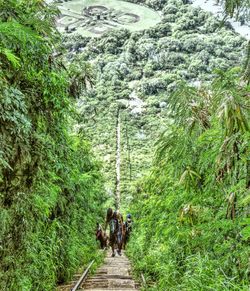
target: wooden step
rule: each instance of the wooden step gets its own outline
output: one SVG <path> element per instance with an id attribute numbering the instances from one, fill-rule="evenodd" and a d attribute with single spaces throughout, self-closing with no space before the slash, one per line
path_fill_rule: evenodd
<path id="1" fill-rule="evenodd" d="M 90 277 L 84 282 L 79 290 L 108 291 L 131 291 L 138 290 L 136 282 L 133 279 L 131 275 L 131 267 L 130 263 L 128 259 L 124 253 L 120 256 L 111 257 L 111 253 L 110 251 L 104 261 L 103 266 L 98 269 L 96 273 L 93 277 Z"/>

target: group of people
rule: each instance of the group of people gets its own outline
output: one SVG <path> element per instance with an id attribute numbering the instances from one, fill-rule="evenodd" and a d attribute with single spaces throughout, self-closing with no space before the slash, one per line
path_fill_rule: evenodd
<path id="1" fill-rule="evenodd" d="M 119 255 L 121 255 L 121 251 L 126 248 L 126 245 L 129 239 L 132 229 L 132 219 L 131 214 L 127 214 L 126 216 L 126 220 L 124 222 L 122 214 L 117 210 L 113 211 L 114 210 L 110 207 L 107 211 L 106 219 L 105 223 L 104 230 L 102 228 L 100 224 L 98 222 L 97 226 L 96 235 L 96 239 L 100 241 L 101 245 L 101 248 L 104 248 L 108 246 L 108 242 L 112 249 L 112 257 L 116 256 L 115 255 L 115 250 L 117 249 L 118 256 Z M 108 227 L 109 225 L 109 237 L 107 236 L 106 231 Z"/>

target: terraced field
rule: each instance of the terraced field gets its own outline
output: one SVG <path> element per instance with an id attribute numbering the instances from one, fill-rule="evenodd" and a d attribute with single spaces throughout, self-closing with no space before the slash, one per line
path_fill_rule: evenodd
<path id="1" fill-rule="evenodd" d="M 84 36 L 99 36 L 108 31 L 115 29 L 125 28 L 134 31 L 146 29 L 160 22 L 161 18 L 157 12 L 144 6 L 134 4 L 123 1 L 111 0 L 75 0 L 63 3 L 58 6 L 62 14 L 58 22 L 59 31 L 71 34 L 77 32 Z"/>

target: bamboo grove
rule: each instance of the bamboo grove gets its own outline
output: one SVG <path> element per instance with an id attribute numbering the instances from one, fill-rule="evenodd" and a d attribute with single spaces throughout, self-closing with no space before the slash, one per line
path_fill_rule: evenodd
<path id="1" fill-rule="evenodd" d="M 149 176 L 138 183 L 132 212 L 137 213 L 138 225 L 130 251 L 131 255 L 135 260 L 135 264 L 139 271 L 147 274 L 148 281 L 152 283 L 152 287 L 146 290 L 248 290 L 249 284 L 249 250 L 250 228 L 249 224 L 250 180 L 250 157 L 249 146 L 250 142 L 249 113 L 249 85 L 243 80 L 240 69 L 235 68 L 226 72 L 218 71 L 212 85 L 196 88 L 186 84 L 179 84 L 179 88 L 169 99 L 169 118 L 166 126 L 166 130 L 157 141 L 154 165 Z"/>
<path id="2" fill-rule="evenodd" d="M 95 253 L 96 245 L 92 235 L 93 227 L 102 210 L 102 180 L 99 163 L 95 159 L 91 151 L 90 145 L 83 134 L 76 134 L 73 129 L 77 116 L 74 110 L 74 97 L 69 90 L 77 87 L 72 83 L 74 70 L 66 68 L 56 55 L 60 54 L 60 38 L 55 29 L 54 18 L 57 14 L 57 10 L 50 7 L 42 1 L 0 1 L 0 139 L 0 219 L 1 223 L 0 234 L 0 280 L 1 290 L 53 290 L 58 282 L 69 279 L 80 263 L 88 262 Z"/>

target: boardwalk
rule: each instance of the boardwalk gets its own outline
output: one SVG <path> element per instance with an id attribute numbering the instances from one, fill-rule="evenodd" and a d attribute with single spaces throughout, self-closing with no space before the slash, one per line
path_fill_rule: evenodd
<path id="1" fill-rule="evenodd" d="M 123 252 L 122 256 L 111 257 L 111 253 L 107 251 L 107 255 L 104 261 L 104 264 L 99 268 L 94 276 L 87 279 L 83 284 L 79 290 L 98 291 L 123 291 L 121 290 L 127 291 L 138 290 L 137 284 L 136 284 L 131 275 L 131 266 L 129 261 L 127 257 L 126 257 Z"/>

